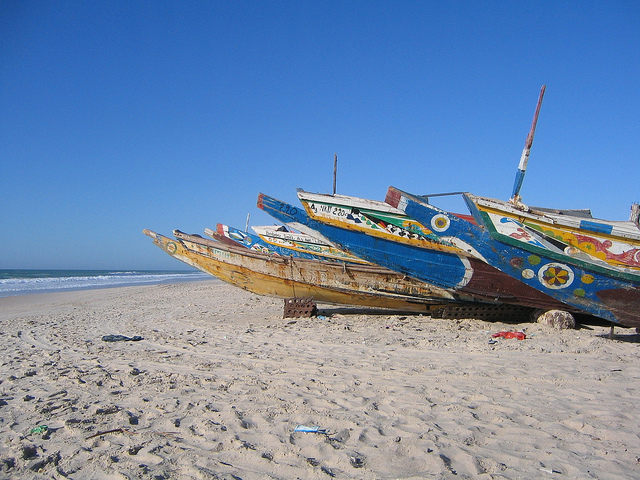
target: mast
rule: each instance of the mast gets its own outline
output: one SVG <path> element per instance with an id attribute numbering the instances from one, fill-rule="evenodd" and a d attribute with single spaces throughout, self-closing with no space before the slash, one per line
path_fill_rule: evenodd
<path id="1" fill-rule="evenodd" d="M 518 204 L 520 200 L 520 196 L 519 194 L 524 178 L 531 148 L 533 141 L 539 113 L 546 86 L 547 85 L 543 85 L 540 92 L 531 128 L 525 142 L 525 146 L 522 153 L 515 180 L 512 194 L 510 202 L 514 204 Z"/>
<path id="2" fill-rule="evenodd" d="M 334 160 L 333 179 L 333 195 L 337 194 L 336 193 L 337 171 L 337 155 L 338 154 L 334 153 Z"/>

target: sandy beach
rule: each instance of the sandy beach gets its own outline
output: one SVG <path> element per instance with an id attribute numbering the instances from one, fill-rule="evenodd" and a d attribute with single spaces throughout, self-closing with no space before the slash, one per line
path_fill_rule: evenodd
<path id="1" fill-rule="evenodd" d="M 282 319 L 283 300 L 260 297 L 215 281 L 43 294 L 0 299 L 0 478 L 149 479 L 318 479 L 337 478 L 380 479 L 456 478 L 517 479 L 543 478 L 600 479 L 640 478 L 640 337 L 634 330 L 618 328 L 614 340 L 608 339 L 609 327 L 594 326 L 562 331 L 532 323 L 510 324 L 472 320 L 449 320 L 322 306 L 318 318 Z M 491 338 L 498 331 L 524 331 L 526 340 Z M 123 335 L 132 340 L 104 341 L 110 335 Z M 318 431 L 295 431 L 299 426 L 316 427 Z"/>

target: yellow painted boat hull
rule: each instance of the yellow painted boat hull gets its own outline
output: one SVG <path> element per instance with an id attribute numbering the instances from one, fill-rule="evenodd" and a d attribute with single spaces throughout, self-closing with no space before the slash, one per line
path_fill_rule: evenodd
<path id="1" fill-rule="evenodd" d="M 364 306 L 411 312 L 426 312 L 435 306 L 467 300 L 447 290 L 418 281 L 375 265 L 348 265 L 337 263 L 270 255 L 248 249 L 178 232 L 173 232 L 180 238 L 172 239 L 145 229 L 145 234 L 153 238 L 155 244 L 173 257 L 237 287 L 257 294 L 282 298 L 311 297 L 318 303 Z"/>

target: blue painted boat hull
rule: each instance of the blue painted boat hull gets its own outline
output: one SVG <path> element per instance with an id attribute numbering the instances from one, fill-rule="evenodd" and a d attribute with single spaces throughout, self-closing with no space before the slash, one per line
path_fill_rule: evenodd
<path id="1" fill-rule="evenodd" d="M 560 261 L 541 250 L 531 251 L 500 241 L 493 237 L 484 222 L 484 218 L 472 203 L 466 202 L 479 225 L 475 225 L 429 204 L 421 197 L 390 187 L 386 199 L 387 203 L 399 209 L 420 222 L 434 227 L 434 234 L 453 245 L 465 243 L 473 248 L 471 253 L 513 278 L 569 306 L 588 314 L 627 326 L 640 327 L 640 285 L 636 282 L 617 278 L 615 274 L 608 275 L 579 264 Z"/>
<path id="2" fill-rule="evenodd" d="M 416 279 L 448 289 L 456 294 L 461 301 L 469 301 L 498 304 L 502 303 L 546 309 L 563 307 L 560 302 L 528 286 L 518 282 L 485 263 L 461 254 L 448 253 L 409 245 L 322 223 L 310 218 L 304 210 L 263 194 L 258 196 L 258 207 L 284 223 L 299 223 L 315 231 L 350 253 L 373 263 L 390 269 Z"/>
<path id="3" fill-rule="evenodd" d="M 252 234 L 230 226 L 217 224 L 217 232 L 210 231 L 208 234 L 217 240 L 223 242 L 225 237 L 237 244 L 256 251 L 288 257 L 301 258 L 323 261 L 329 261 L 345 263 L 356 263 L 340 258 L 331 257 L 316 253 L 312 253 L 293 248 L 266 242 L 258 234 Z M 225 236 L 225 229 L 227 234 Z M 364 263 L 360 261 L 358 263 Z"/>

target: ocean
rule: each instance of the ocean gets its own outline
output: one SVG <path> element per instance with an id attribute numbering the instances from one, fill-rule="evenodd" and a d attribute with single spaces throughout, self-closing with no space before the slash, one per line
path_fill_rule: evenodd
<path id="1" fill-rule="evenodd" d="M 213 279 L 210 275 L 196 271 L 148 271 L 140 270 L 124 271 L 102 270 L 32 270 L 0 269 L 0 298 L 11 296 L 39 293 L 47 293 L 63 291 L 105 288 L 127 286 L 175 283 Z"/>

